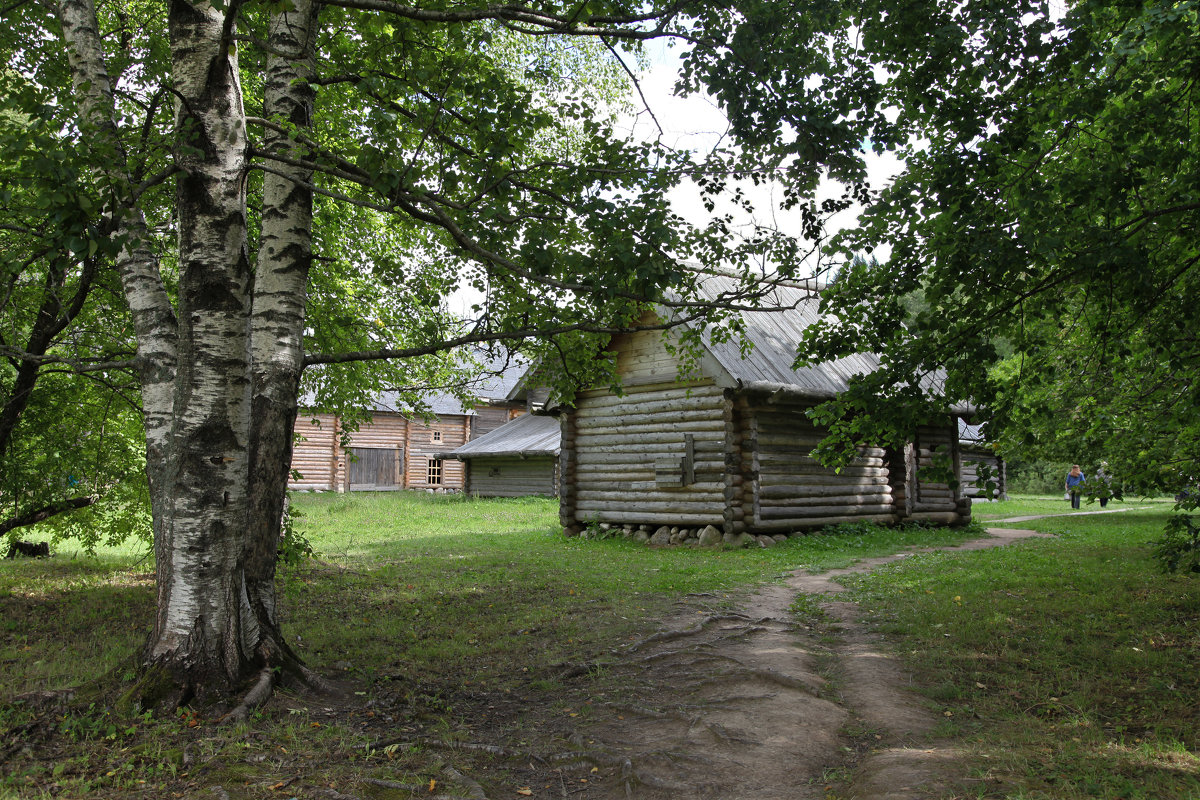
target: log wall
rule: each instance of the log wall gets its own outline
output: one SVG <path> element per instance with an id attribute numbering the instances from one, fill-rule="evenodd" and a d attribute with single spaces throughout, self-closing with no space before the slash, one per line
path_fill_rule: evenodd
<path id="1" fill-rule="evenodd" d="M 538 495 L 557 496 L 558 490 L 557 459 L 551 456 L 521 458 L 517 456 L 473 457 L 466 464 L 466 491 L 472 495 L 486 497 L 514 497 Z"/>
<path id="2" fill-rule="evenodd" d="M 996 486 L 992 496 L 995 499 L 1006 499 L 1007 494 L 1006 479 L 1006 471 L 1004 461 L 993 453 L 989 451 L 972 448 L 962 448 L 962 478 L 964 494 L 972 498 L 982 498 L 983 490 L 979 476 L 979 466 L 983 464 L 987 465 L 991 471 L 992 479 Z"/>
<path id="3" fill-rule="evenodd" d="M 745 404 L 748 419 L 741 424 L 745 433 L 744 447 L 752 464 L 749 474 L 751 481 L 752 532 L 780 532 L 854 521 L 895 522 L 895 510 L 884 449 L 862 447 L 853 463 L 837 471 L 821 466 L 810 453 L 825 435 L 804 415 L 808 406 L 800 404 Z"/>
<path id="4" fill-rule="evenodd" d="M 562 470 L 562 514 L 565 528 L 594 522 L 725 526 L 727 406 L 723 391 L 714 385 L 642 385 L 634 387 L 626 383 L 627 394 L 620 398 L 608 392 L 592 392 L 579 396 L 575 412 L 564 416 Z"/>
<path id="5" fill-rule="evenodd" d="M 949 484 L 927 477 L 935 456 L 948 456 L 957 472 L 961 475 L 961 467 L 958 448 L 957 427 L 951 421 L 942 426 L 919 426 L 917 433 L 917 441 L 914 446 L 915 480 L 910 488 L 913 494 L 911 506 L 913 518 L 922 519 L 940 520 L 944 514 L 958 514 L 961 510 L 960 505 L 962 481 L 960 476 L 958 486 L 952 488 Z"/>
<path id="6" fill-rule="evenodd" d="M 365 423 L 350 435 L 350 447 L 395 451 L 399 448 L 404 458 L 398 486 L 389 488 L 429 488 L 460 491 L 464 485 L 464 465 L 458 461 L 444 460 L 442 466 L 442 482 L 437 485 L 428 483 L 428 463 L 437 453 L 455 449 L 467 441 L 470 430 L 470 417 L 466 415 L 441 415 L 431 424 L 407 420 L 403 415 L 387 412 L 376 412 L 371 422 Z M 292 469 L 301 473 L 301 477 L 290 479 L 289 488 L 300 490 L 347 491 L 351 489 L 375 489 L 379 486 L 349 486 L 349 456 L 339 443 L 341 432 L 339 419 L 331 414 L 314 414 L 301 411 L 296 423 L 298 438 L 293 450 Z M 441 431 L 442 441 L 433 441 L 433 431 Z"/>
<path id="7" fill-rule="evenodd" d="M 339 451 L 338 438 L 339 432 L 337 418 L 331 414 L 302 414 L 298 418 L 295 425 L 297 439 L 293 447 L 291 470 L 301 473 L 299 477 L 292 476 L 289 483 L 291 489 L 325 491 L 337 489 Z"/>

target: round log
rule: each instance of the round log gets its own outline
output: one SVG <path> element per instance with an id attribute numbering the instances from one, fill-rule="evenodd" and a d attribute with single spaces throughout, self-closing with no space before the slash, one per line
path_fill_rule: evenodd
<path id="1" fill-rule="evenodd" d="M 758 476 L 759 485 L 764 486 L 796 485 L 811 486 L 830 486 L 861 487 L 877 485 L 887 485 L 887 475 L 859 476 L 836 475 L 830 471 L 816 474 L 804 475 L 801 484 L 799 475 L 770 472 L 764 472 Z"/>
<path id="2" fill-rule="evenodd" d="M 814 498 L 829 497 L 841 495 L 864 495 L 895 494 L 894 490 L 885 481 L 865 485 L 848 483 L 825 485 L 789 484 L 764 485 L 759 490 L 760 497 L 792 497 L 799 498 L 803 497 Z"/>
<path id="3" fill-rule="evenodd" d="M 859 522 L 871 522 L 881 524 L 891 524 L 897 521 L 896 514 L 890 514 L 839 515 L 833 516 L 786 520 L 763 520 L 757 521 L 750 527 L 750 531 L 785 531 L 816 528 L 831 525 Z"/>
<path id="4" fill-rule="evenodd" d="M 766 506 L 760 507 L 759 514 L 760 519 L 776 519 L 787 518 L 800 519 L 814 517 L 822 517 L 843 514 L 851 515 L 864 514 L 880 514 L 890 512 L 894 507 L 889 503 L 877 503 L 875 504 L 860 504 L 780 507 Z"/>
<path id="5" fill-rule="evenodd" d="M 709 383 L 696 385 L 662 384 L 658 386 L 625 387 L 625 394 L 620 397 L 606 390 L 599 390 L 582 394 L 577 401 L 576 410 L 603 408 L 610 408 L 615 406 L 628 405 L 632 408 L 652 408 L 652 404 L 660 402 L 670 403 L 696 401 L 713 398 L 722 397 L 724 390 Z"/>
<path id="6" fill-rule="evenodd" d="M 888 493 L 881 492 L 868 494 L 850 494 L 815 497 L 797 497 L 789 496 L 768 498 L 760 496 L 760 506 L 765 507 L 795 507 L 827 505 L 849 506 L 883 504 L 891 505 L 894 501 L 893 497 Z"/>
<path id="7" fill-rule="evenodd" d="M 658 525 L 662 524 L 675 525 L 701 525 L 710 524 L 721 527 L 725 521 L 720 510 L 710 513 L 674 513 L 639 511 L 591 511 L 577 508 L 574 520 L 585 524 L 594 520 L 601 522 L 615 522 Z"/>

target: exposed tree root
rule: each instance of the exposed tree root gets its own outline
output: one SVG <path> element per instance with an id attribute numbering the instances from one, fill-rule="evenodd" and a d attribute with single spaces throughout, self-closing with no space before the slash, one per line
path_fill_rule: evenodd
<path id="1" fill-rule="evenodd" d="M 777 684 L 784 687 L 799 690 L 814 696 L 821 696 L 820 689 L 801 679 L 790 676 L 768 668 L 754 668 L 746 667 L 747 672 L 751 675 Z"/>
<path id="2" fill-rule="evenodd" d="M 561 664 L 556 667 L 561 670 L 555 677 L 555 679 L 561 681 L 585 675 L 602 666 L 596 662 L 586 662 L 578 664 Z"/>
<path id="3" fill-rule="evenodd" d="M 424 784 L 408 784 L 394 781 L 365 777 L 367 778 L 359 778 L 360 782 L 370 784 L 378 787 L 410 792 L 414 794 L 421 793 L 426 793 L 428 790 L 428 785 Z"/>
<path id="4" fill-rule="evenodd" d="M 339 687 L 318 673 L 301 664 L 296 664 L 296 673 L 305 686 L 317 692 L 330 695 L 338 695 L 343 692 Z"/>
<path id="5" fill-rule="evenodd" d="M 704 722 L 703 727 L 720 740 L 724 742 L 751 745 L 758 745 L 762 743 L 758 741 L 730 733 L 726 727 L 717 723 L 712 723 Z"/>
<path id="6" fill-rule="evenodd" d="M 443 771 L 446 776 L 453 782 L 462 786 L 466 789 L 471 800 L 488 800 L 485 792 L 479 783 L 459 772 L 451 766 L 446 766 Z"/>
<path id="7" fill-rule="evenodd" d="M 708 626 L 716 622 L 731 620 L 747 621 L 748 619 L 745 615 L 735 614 L 720 614 L 707 616 L 688 628 L 658 632 L 633 643 L 623 648 L 627 652 L 634 652 L 650 644 L 668 641 L 695 635 L 701 632 Z"/>
<path id="8" fill-rule="evenodd" d="M 270 697 L 275 684 L 275 672 L 268 668 L 262 670 L 255 684 L 245 695 L 239 705 L 222 717 L 220 721 L 235 723 L 242 722 L 249 718 L 251 711 L 266 702 Z"/>
<path id="9" fill-rule="evenodd" d="M 360 778 L 360 782 L 383 788 L 404 791 L 420 796 L 424 800 L 461 800 L 461 798 L 443 794 L 428 795 L 429 787 L 425 784 L 406 784 L 398 782 L 371 778 Z M 334 800 L 361 800 L 356 797 L 335 792 L 329 788 L 323 791 L 314 792 L 330 797 Z"/>
<path id="10" fill-rule="evenodd" d="M 70 703 L 75 697 L 75 689 L 65 689 L 61 690 L 49 690 L 28 692 L 13 697 L 14 704 L 23 704 L 31 708 L 42 709 L 52 706 Z"/>
<path id="11" fill-rule="evenodd" d="M 641 716 L 653 719 L 676 719 L 682 721 L 686 721 L 681 715 L 665 712 L 642 706 L 625 705 L 605 702 L 598 705 L 616 711 L 638 716 Z"/>
<path id="12" fill-rule="evenodd" d="M 729 657 L 716 654 L 696 653 L 694 648 L 683 648 L 644 656 L 632 663 L 635 665 L 645 665 L 655 661 L 678 656 L 688 656 L 691 660 L 684 666 L 693 664 L 703 660 L 715 660 L 726 659 Z"/>
<path id="13" fill-rule="evenodd" d="M 537 761 L 542 761 L 541 757 L 530 753 L 514 750 L 500 746 L 480 743 L 451 741 L 447 742 L 431 740 L 405 738 L 393 740 L 383 740 L 363 746 L 367 749 L 382 749 L 390 747 L 405 748 L 419 746 L 434 749 L 456 750 L 482 752 L 507 758 L 524 759 L 531 759 Z"/>

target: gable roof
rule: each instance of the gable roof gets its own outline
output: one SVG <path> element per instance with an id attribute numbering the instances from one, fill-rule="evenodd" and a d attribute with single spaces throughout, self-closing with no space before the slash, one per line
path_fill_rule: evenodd
<path id="1" fill-rule="evenodd" d="M 727 341 L 713 341 L 710 331 L 704 334 L 704 343 L 723 374 L 712 375 L 720 384 L 725 376 L 732 386 L 773 390 L 784 389 L 811 397 L 832 397 L 848 389 L 848 382 L 854 375 L 868 373 L 879 367 L 878 358 L 872 354 L 855 354 L 834 361 L 793 369 L 797 346 L 807 328 L 820 321 L 819 294 L 811 288 L 795 285 L 776 285 L 763 296 L 763 305 L 771 310 L 743 311 L 741 315 L 745 328 L 745 338 L 753 347 L 744 358 L 741 343 L 737 335 Z M 703 282 L 702 290 L 707 299 L 716 300 L 721 293 L 734 290 L 733 279 L 712 275 Z"/>
<path id="2" fill-rule="evenodd" d="M 561 430 L 558 417 L 532 414 L 524 414 L 483 435 L 470 441 L 453 451 L 439 455 L 448 458 L 466 459 L 482 456 L 558 456 L 560 448 Z"/>
<path id="3" fill-rule="evenodd" d="M 406 396 L 421 394 L 431 413 L 439 415 L 475 415 L 477 405 L 492 405 L 512 403 L 511 396 L 529 368 L 528 362 L 515 356 L 489 355 L 481 351 L 480 356 L 482 371 L 464 384 L 464 388 L 477 399 L 477 403 L 466 405 L 449 390 L 440 388 L 379 391 L 368 403 L 369 410 L 375 412 L 389 412 L 407 415 L 414 413 L 412 403 L 407 401 Z M 299 400 L 299 407 L 310 408 L 316 404 L 315 393 L 307 392 Z"/>
<path id="4" fill-rule="evenodd" d="M 774 392 L 813 399 L 829 399 L 847 390 L 853 376 L 874 372 L 881 365 L 878 356 L 872 353 L 857 353 L 831 361 L 794 368 L 797 348 L 806 328 L 821 321 L 819 286 L 811 282 L 797 284 L 776 284 L 765 292 L 762 299 L 763 309 L 741 311 L 745 339 L 752 347 L 744 356 L 740 337 L 733 335 L 728 341 L 714 341 L 710 330 L 702 335 L 707 356 L 701 359 L 701 370 L 719 384 L 728 388 Z M 734 279 L 720 275 L 707 275 L 700 285 L 702 297 L 714 301 L 737 287 Z M 941 395 L 944 377 L 939 373 L 921 379 L 920 383 L 926 394 Z M 970 405 L 956 404 L 950 410 L 962 414 L 974 411 Z"/>

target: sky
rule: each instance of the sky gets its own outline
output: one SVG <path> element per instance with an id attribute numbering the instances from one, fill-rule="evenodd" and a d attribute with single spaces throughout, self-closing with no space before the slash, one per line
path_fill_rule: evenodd
<path id="1" fill-rule="evenodd" d="M 673 95 L 673 88 L 679 69 L 679 48 L 667 48 L 664 42 L 657 40 L 648 45 L 649 67 L 639 75 L 639 85 L 653 116 L 644 109 L 641 97 L 633 97 L 641 110 L 631 122 L 630 129 L 634 136 L 649 137 L 656 136 L 661 125 L 663 140 L 670 145 L 704 153 L 718 143 L 727 131 L 727 120 L 715 101 L 709 96 L 692 95 L 684 99 Z M 783 195 L 781 186 L 768 184 L 756 187 L 748 182 L 741 186 L 761 210 L 758 219 L 752 220 L 734 212 L 748 224 L 753 221 L 799 236 L 800 220 L 798 210 L 783 211 L 778 208 Z M 903 165 L 894 157 L 884 157 L 866 151 L 868 182 L 877 190 L 897 175 Z M 697 192 L 682 186 L 672 197 L 676 210 L 689 221 L 702 224 L 710 215 L 700 202 Z M 853 225 L 861 209 L 856 206 L 830 219 L 830 232 Z M 821 191 L 817 200 L 841 195 L 841 187 L 829 182 Z"/>
<path id="2" fill-rule="evenodd" d="M 667 145 L 700 153 L 708 152 L 725 138 L 728 122 L 712 96 L 696 95 L 682 98 L 673 94 L 680 67 L 680 47 L 669 48 L 663 40 L 656 40 L 647 44 L 645 68 L 637 71 L 639 92 L 633 92 L 634 114 L 621 116 L 618 128 L 636 139 L 660 139 Z M 732 213 L 736 221 L 745 226 L 761 224 L 798 237 L 800 232 L 799 210 L 784 211 L 778 207 L 783 195 L 781 186 L 768 183 L 757 186 L 745 181 L 741 186 L 759 211 L 753 219 L 731 204 L 719 205 L 713 213 L 704 208 L 698 191 L 690 184 L 683 184 L 670 196 L 675 211 L 693 224 L 704 225 L 714 213 Z M 882 157 L 866 151 L 869 182 L 872 188 L 880 188 L 900 171 L 901 163 L 893 157 Z M 450 299 L 452 311 L 468 317 L 467 308 L 481 297 L 471 290 L 461 290 Z M 855 206 L 833 217 L 829 223 L 829 233 L 854 224 L 860 208 Z M 840 195 L 840 186 L 827 184 L 817 199 Z M 885 260 L 888 251 L 878 249 L 875 256 Z M 625 62 L 633 68 L 637 65 L 632 57 Z"/>

